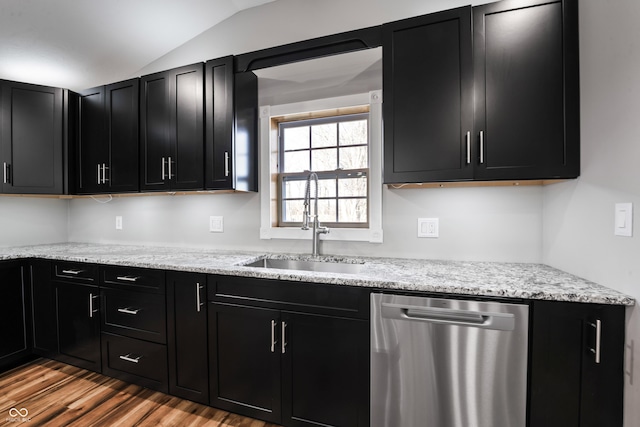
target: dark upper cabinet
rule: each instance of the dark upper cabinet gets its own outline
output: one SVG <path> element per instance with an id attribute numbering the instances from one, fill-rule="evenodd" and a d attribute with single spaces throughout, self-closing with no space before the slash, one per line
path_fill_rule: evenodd
<path id="1" fill-rule="evenodd" d="M 76 193 L 84 194 L 134 192 L 139 190 L 138 129 L 139 79 L 133 79 L 126 81 L 81 91 L 79 98 L 79 134 L 77 145 Z"/>
<path id="2" fill-rule="evenodd" d="M 68 192 L 68 182 L 66 178 L 69 171 L 65 166 L 66 142 L 73 130 L 73 126 L 69 126 L 69 122 L 75 116 L 70 108 L 69 98 L 75 95 L 63 89 L 6 81 L 1 82 L 0 158 L 2 165 L 2 192 L 24 194 L 62 194 Z"/>
<path id="3" fill-rule="evenodd" d="M 0 262 L 0 321 L 2 325 L 0 329 L 0 369 L 17 362 L 22 358 L 29 355 L 31 351 L 30 341 L 31 337 L 29 313 L 29 290 L 23 264 L 14 261 Z"/>
<path id="4" fill-rule="evenodd" d="M 243 191 L 258 191 L 257 166 L 257 102 L 257 77 L 251 72 L 234 73 L 234 56 L 207 61 L 206 66 L 206 107 L 205 188 L 210 189 L 229 189 Z"/>
<path id="5" fill-rule="evenodd" d="M 391 23 L 383 26 L 384 147 L 384 181 L 388 183 L 401 182 L 419 182 L 472 179 L 473 173 L 471 137 L 473 122 L 473 75 L 471 29 L 471 6 L 456 9 Z"/>
<path id="6" fill-rule="evenodd" d="M 168 272 L 167 277 L 167 315 L 169 375 L 169 392 L 174 395 L 204 404 L 209 404 L 207 329 L 206 275 L 191 273 Z"/>
<path id="7" fill-rule="evenodd" d="M 579 176 L 579 102 L 578 9 L 577 0 L 530 0 L 526 1 L 505 1 L 474 7 L 474 84 L 476 92 L 475 130 L 479 148 L 475 177 L 482 180 L 573 178 Z"/>
<path id="8" fill-rule="evenodd" d="M 579 176 L 579 96 L 577 0 L 536 0 L 516 1 L 508 0 L 471 8 L 466 7 L 383 25 L 383 53 L 385 105 L 384 183 L 479 180 L 505 180 L 573 178 Z"/>
<path id="9" fill-rule="evenodd" d="M 141 77 L 140 82 L 140 190 L 146 191 L 195 190 L 204 189 L 204 64 L 199 63 Z"/>
<path id="10" fill-rule="evenodd" d="M 601 426 L 619 426 L 623 424 L 623 405 L 624 337 L 625 307 L 618 306 L 540 301 L 533 301 L 530 373 L 530 427 Z"/>

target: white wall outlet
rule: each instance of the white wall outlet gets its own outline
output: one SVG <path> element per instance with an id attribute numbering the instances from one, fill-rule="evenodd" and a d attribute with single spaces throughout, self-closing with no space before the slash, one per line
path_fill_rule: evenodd
<path id="1" fill-rule="evenodd" d="M 633 207 L 632 203 L 617 203 L 615 206 L 615 225 L 614 234 L 618 236 L 631 237 L 633 236 Z"/>
<path id="2" fill-rule="evenodd" d="M 215 232 L 222 233 L 223 231 L 223 217 L 221 216 L 210 216 L 209 229 L 210 232 Z"/>
<path id="3" fill-rule="evenodd" d="M 439 238 L 439 218 L 418 218 L 418 238 Z"/>
<path id="4" fill-rule="evenodd" d="M 115 226 L 116 230 L 122 230 L 123 228 L 123 217 L 121 216 L 116 216 L 115 219 Z"/>

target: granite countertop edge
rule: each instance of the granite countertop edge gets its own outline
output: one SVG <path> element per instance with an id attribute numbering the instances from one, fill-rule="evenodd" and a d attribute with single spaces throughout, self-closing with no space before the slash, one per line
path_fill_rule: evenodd
<path id="1" fill-rule="evenodd" d="M 234 276 L 387 289 L 464 295 L 633 306 L 635 298 L 543 264 L 449 261 L 413 259 L 341 256 L 320 256 L 319 261 L 338 261 L 348 263 L 364 264 L 363 271 L 357 274 L 348 274 L 257 268 L 243 265 L 265 258 L 290 259 L 311 259 L 309 255 L 172 247 L 74 243 L 0 248 L 0 260 L 14 260 L 32 258 L 180 271 Z"/>

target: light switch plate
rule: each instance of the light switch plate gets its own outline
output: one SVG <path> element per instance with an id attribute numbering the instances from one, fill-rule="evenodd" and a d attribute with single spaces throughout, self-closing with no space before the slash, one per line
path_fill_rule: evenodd
<path id="1" fill-rule="evenodd" d="M 418 238 L 439 238 L 439 218 L 418 218 Z"/>
<path id="2" fill-rule="evenodd" d="M 115 226 L 116 230 L 122 230 L 123 228 L 123 217 L 121 216 L 116 216 L 115 219 Z"/>
<path id="3" fill-rule="evenodd" d="M 616 236 L 633 237 L 633 207 L 632 203 L 617 203 L 615 206 L 614 228 L 614 232 Z"/>
<path id="4" fill-rule="evenodd" d="M 223 231 L 223 217 L 221 216 L 210 216 L 210 220 L 209 229 L 210 232 L 215 232 L 222 233 Z"/>

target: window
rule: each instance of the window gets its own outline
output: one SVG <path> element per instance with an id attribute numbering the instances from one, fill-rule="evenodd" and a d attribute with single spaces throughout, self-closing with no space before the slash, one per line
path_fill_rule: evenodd
<path id="1" fill-rule="evenodd" d="M 300 226 L 302 222 L 306 184 L 311 170 L 318 175 L 318 213 L 320 222 L 330 227 L 367 227 L 369 220 L 368 198 L 369 154 L 368 130 L 369 126 L 369 113 L 362 113 L 301 120 L 279 122 L 278 127 L 279 142 L 278 183 L 279 199 L 278 226 Z M 311 196 L 315 196 L 315 186 L 310 187 Z"/>
<path id="2" fill-rule="evenodd" d="M 301 229 L 303 201 L 308 170 L 314 170 L 319 176 L 319 221 L 330 228 L 331 232 L 322 236 L 322 240 L 381 243 L 383 239 L 382 214 L 382 91 L 371 92 L 274 106 L 264 105 L 260 106 L 260 239 L 279 239 L 308 240 L 310 231 Z M 366 143 L 347 136 L 350 132 L 355 134 L 366 135 Z M 359 153 L 366 159 L 365 163 L 352 153 Z"/>

